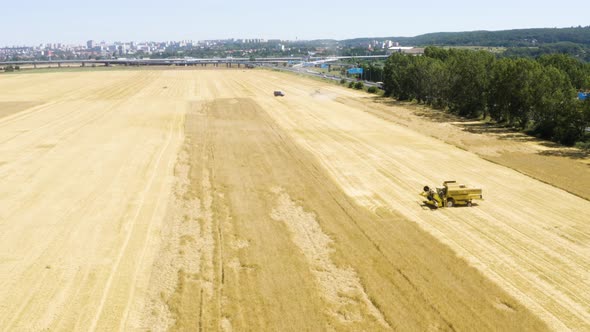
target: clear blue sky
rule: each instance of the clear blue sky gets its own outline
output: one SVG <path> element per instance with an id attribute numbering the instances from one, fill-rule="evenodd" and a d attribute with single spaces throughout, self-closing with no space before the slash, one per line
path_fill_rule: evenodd
<path id="1" fill-rule="evenodd" d="M 270 0 L 230 1 L 170 0 L 165 1 L 139 0 L 104 0 L 91 2 L 67 0 L 31 0 L 27 1 L 12 1 L 2 5 L 2 17 L 0 21 L 0 45 L 32 45 L 51 42 L 82 43 L 89 39 L 112 41 L 160 41 L 190 39 L 195 40 L 228 38 L 303 39 L 344 39 L 360 37 L 413 36 L 429 32 L 483 30 L 495 30 L 537 27 L 565 27 L 583 25 L 590 25 L 590 2 L 576 0 L 570 1 L 494 0 L 481 4 L 476 1 L 458 0 L 441 1 L 427 0 L 376 0 L 368 1 L 302 0 L 292 1 Z"/>

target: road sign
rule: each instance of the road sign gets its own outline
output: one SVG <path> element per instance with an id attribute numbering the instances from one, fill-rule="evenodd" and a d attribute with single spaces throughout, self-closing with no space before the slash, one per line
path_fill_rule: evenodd
<path id="1" fill-rule="evenodd" d="M 348 69 L 348 73 L 351 74 L 363 74 L 363 68 L 350 68 L 352 69 Z"/>

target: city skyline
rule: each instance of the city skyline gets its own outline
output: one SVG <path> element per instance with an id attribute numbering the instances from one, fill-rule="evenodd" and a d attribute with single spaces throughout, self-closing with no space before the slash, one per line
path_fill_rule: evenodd
<path id="1" fill-rule="evenodd" d="M 0 45 L 0 48 L 17 48 L 21 47 L 46 48 L 52 48 L 58 45 L 65 47 L 79 47 L 88 46 L 89 42 L 93 42 L 96 46 L 105 45 L 138 44 L 175 44 L 179 43 L 194 44 L 204 44 L 214 42 L 228 42 L 232 41 L 240 43 L 241 42 L 251 43 L 272 41 L 287 42 L 295 42 L 298 40 L 276 39 L 250 38 L 227 38 L 225 39 L 214 39 L 194 40 L 190 39 L 174 40 L 143 40 L 139 41 L 135 40 L 111 40 L 91 39 L 81 42 L 67 43 L 58 41 L 44 42 L 38 44 L 6 45 Z M 299 41 L 305 41 L 304 39 Z"/>
<path id="2" fill-rule="evenodd" d="M 577 10 L 588 6 L 582 1 L 569 2 L 567 6 L 558 6 L 548 1 L 515 1 L 499 0 L 492 3 L 475 5 L 464 0 L 441 3 L 431 0 L 421 1 L 420 6 L 413 4 L 401 4 L 379 0 L 372 2 L 369 8 L 355 3 L 330 0 L 319 2 L 303 0 L 296 3 L 280 3 L 264 0 L 245 3 L 226 1 L 222 3 L 204 2 L 195 3 L 187 0 L 170 0 L 165 5 L 152 1 L 129 0 L 124 3 L 106 0 L 95 8 L 87 9 L 87 4 L 66 0 L 57 0 L 50 3 L 36 1 L 8 5 L 8 13 L 0 23 L 0 29 L 11 32 L 0 35 L 0 46 L 25 45 L 36 45 L 49 43 L 82 44 L 88 40 L 125 41 L 211 40 L 234 38 L 240 39 L 249 38 L 296 40 L 332 39 L 339 40 L 363 37 L 407 37 L 433 32 L 447 32 L 481 30 L 499 30 L 523 28 L 564 27 L 587 25 L 586 10 Z"/>
<path id="3" fill-rule="evenodd" d="M 5 60 L 19 61 L 28 60 L 40 61 L 49 60 L 79 60 L 125 58 L 127 57 L 144 59 L 153 56 L 171 56 L 195 58 L 194 56 L 209 56 L 213 54 L 224 57 L 241 57 L 267 54 L 272 54 L 307 55 L 319 53 L 324 55 L 333 54 L 350 49 L 350 45 L 346 46 L 327 43 L 304 42 L 303 43 L 277 40 L 253 39 L 227 39 L 223 40 L 191 41 L 192 40 L 160 42 L 110 42 L 89 40 L 83 45 L 70 45 L 58 43 L 49 43 L 36 46 L 8 47 L 0 47 L 0 61 Z M 391 46 L 399 46 L 399 43 L 389 40 L 373 40 L 352 46 L 360 46 L 372 52 L 376 50 L 382 53 L 387 51 Z"/>

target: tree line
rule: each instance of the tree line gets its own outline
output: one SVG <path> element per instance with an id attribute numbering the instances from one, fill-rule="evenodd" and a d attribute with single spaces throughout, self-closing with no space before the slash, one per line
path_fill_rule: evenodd
<path id="1" fill-rule="evenodd" d="M 559 43 L 544 44 L 537 47 L 515 47 L 509 48 L 500 55 L 503 57 L 526 57 L 537 58 L 545 54 L 567 54 L 575 58 L 586 62 L 590 62 L 590 46 L 568 42 L 557 42 Z"/>
<path id="2" fill-rule="evenodd" d="M 590 126 L 590 100 L 580 101 L 577 97 L 577 91 L 590 89 L 590 64 L 585 64 L 567 55 L 561 54 L 543 55 L 536 59 L 524 58 L 497 58 L 490 52 L 427 47 L 423 57 L 417 57 L 396 53 L 387 59 L 383 72 L 385 94 L 400 100 L 413 100 L 466 117 L 490 119 L 502 124 L 526 131 L 536 136 L 569 145 L 586 139 L 586 128 Z"/>
<path id="3" fill-rule="evenodd" d="M 440 33 L 432 33 L 414 37 L 412 41 L 418 45 L 447 45 L 464 46 L 468 45 L 479 46 L 527 47 L 560 42 L 570 42 L 590 46 L 590 26 L 581 27 L 559 28 L 547 28 L 519 29 L 496 31 L 474 31 L 462 32 Z"/>

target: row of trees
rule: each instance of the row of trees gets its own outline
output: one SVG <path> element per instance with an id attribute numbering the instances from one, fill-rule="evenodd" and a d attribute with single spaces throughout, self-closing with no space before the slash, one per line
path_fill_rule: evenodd
<path id="1" fill-rule="evenodd" d="M 359 68 L 363 68 L 363 78 L 366 80 L 374 82 L 381 82 L 383 79 L 383 66 L 382 66 L 378 63 L 373 62 L 370 62 L 366 63 L 362 63 Z"/>
<path id="2" fill-rule="evenodd" d="M 557 42 L 559 43 L 544 44 L 538 47 L 516 47 L 508 48 L 505 52 L 501 53 L 503 57 L 527 57 L 536 58 L 546 54 L 567 54 L 582 61 L 590 62 L 590 46 L 568 42 Z"/>
<path id="3" fill-rule="evenodd" d="M 423 57 L 416 57 L 393 53 L 384 66 L 383 78 L 385 93 L 400 100 L 412 100 L 450 111 L 466 117 L 491 119 L 504 124 L 529 131 L 535 135 L 569 145 L 584 139 L 585 130 L 590 124 L 590 101 L 584 102 L 578 100 L 576 91 L 590 88 L 590 66 L 564 54 L 544 55 L 537 59 L 519 58 L 497 58 L 489 52 L 437 48 L 428 46 Z"/>

